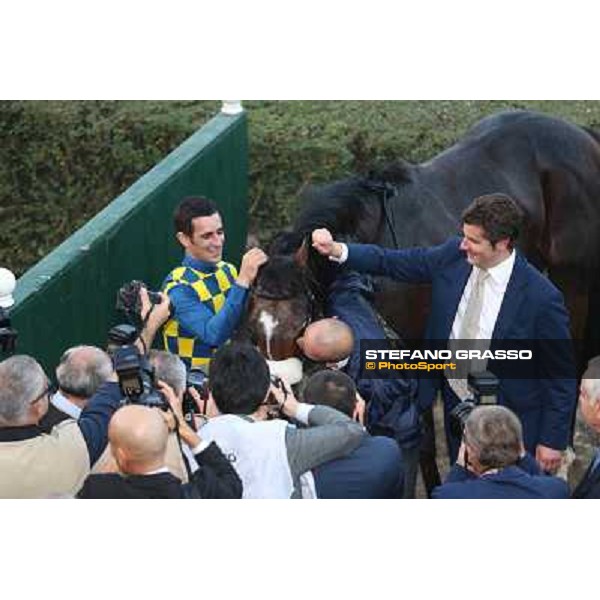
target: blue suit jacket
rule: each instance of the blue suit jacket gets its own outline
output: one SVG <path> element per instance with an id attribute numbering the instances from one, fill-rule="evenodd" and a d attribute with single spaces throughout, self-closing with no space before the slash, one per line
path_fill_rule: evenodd
<path id="1" fill-rule="evenodd" d="M 460 239 L 456 237 L 437 247 L 390 250 L 370 245 L 349 245 L 348 267 L 363 272 L 386 276 L 407 283 L 430 283 L 432 287 L 431 309 L 424 337 L 429 340 L 448 340 L 459 303 L 472 268 L 460 248 Z M 570 440 L 572 418 L 577 396 L 573 353 L 565 342 L 557 352 L 555 344 L 544 356 L 544 371 L 535 379 L 502 379 L 498 402 L 512 409 L 519 417 L 523 425 L 525 447 L 534 454 L 537 444 L 563 450 Z M 569 321 L 562 295 L 556 287 L 517 253 L 515 263 L 493 332 L 492 340 L 512 339 L 533 340 L 570 340 Z M 445 382 L 441 375 L 438 379 L 420 379 L 418 396 L 421 407 L 426 409 L 433 402 L 436 392 Z M 445 384 L 444 397 L 447 412 L 459 401 Z M 556 373 L 567 373 L 572 376 L 560 379 L 555 377 Z M 493 371 L 493 365 L 487 367 Z"/>
<path id="2" fill-rule="evenodd" d="M 452 468 L 444 484 L 434 489 L 432 493 L 432 498 L 437 499 L 565 499 L 569 497 L 569 489 L 566 482 L 556 477 L 543 475 L 533 457 L 528 455 L 520 461 L 518 465 L 504 468 L 495 473 L 478 477 L 457 464 Z"/>
<path id="3" fill-rule="evenodd" d="M 600 465 L 594 465 L 593 459 L 586 472 L 572 494 L 572 498 L 587 499 L 600 499 Z"/>
<path id="4" fill-rule="evenodd" d="M 394 438 L 402 449 L 413 448 L 419 445 L 422 437 L 419 409 L 416 403 L 417 381 L 411 377 L 397 377 L 393 379 L 369 379 L 361 377 L 361 367 L 360 344 L 362 339 L 371 339 L 386 340 L 386 333 L 373 307 L 364 295 L 372 294 L 372 286 L 365 276 L 352 271 L 343 270 L 329 288 L 326 310 L 327 315 L 338 317 L 352 328 L 354 339 L 354 346 L 347 365 L 344 370 L 355 382 L 359 393 L 367 403 L 367 427 L 373 435 L 382 435 Z"/>
<path id="5" fill-rule="evenodd" d="M 331 499 L 371 499 L 402 498 L 403 476 L 401 452 L 395 440 L 385 437 L 377 437 L 365 436 L 359 447 L 347 456 L 322 464 L 313 470 L 313 474 L 318 498 Z"/>

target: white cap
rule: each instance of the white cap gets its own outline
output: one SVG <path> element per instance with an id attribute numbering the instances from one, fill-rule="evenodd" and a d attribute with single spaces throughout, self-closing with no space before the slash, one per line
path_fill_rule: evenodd
<path id="1" fill-rule="evenodd" d="M 14 305 L 13 293 L 16 286 L 16 279 L 13 273 L 9 270 L 5 268 L 0 268 L 0 308 L 8 308 Z"/>

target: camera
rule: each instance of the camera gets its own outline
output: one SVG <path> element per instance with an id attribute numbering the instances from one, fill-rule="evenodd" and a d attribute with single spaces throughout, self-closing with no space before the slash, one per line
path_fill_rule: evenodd
<path id="1" fill-rule="evenodd" d="M 0 306 L 0 352 L 5 353 L 13 353 L 16 347 L 16 343 L 18 335 L 16 330 L 12 328 L 10 319 L 7 310 Z"/>
<path id="2" fill-rule="evenodd" d="M 115 368 L 118 378 L 120 389 L 124 397 L 124 404 L 136 404 L 159 408 L 164 411 L 170 410 L 170 406 L 166 398 L 156 387 L 154 369 L 150 364 L 145 356 L 141 355 L 136 346 L 126 345 L 115 349 L 113 357 Z"/>
<path id="3" fill-rule="evenodd" d="M 186 422 L 195 430 L 195 423 L 194 416 L 200 410 L 201 416 L 206 416 L 207 404 L 209 395 L 208 386 L 208 376 L 200 367 L 192 367 L 187 375 L 186 386 L 186 390 L 183 397 L 182 410 Z M 188 391 L 189 388 L 194 388 L 199 395 L 202 402 L 202 408 L 198 407 L 194 399 Z"/>
<path id="4" fill-rule="evenodd" d="M 116 306 L 117 310 L 124 312 L 130 322 L 135 323 L 139 323 L 141 318 L 141 301 L 139 295 L 140 289 L 143 287 L 147 289 L 150 302 L 154 305 L 162 303 L 162 298 L 160 294 L 156 292 L 150 291 L 143 281 L 134 280 L 123 285 L 119 290 L 117 294 Z"/>
<path id="5" fill-rule="evenodd" d="M 453 434 L 457 437 L 462 437 L 466 421 L 475 407 L 479 405 L 492 405 L 497 403 L 497 397 L 499 389 L 499 380 L 491 371 L 483 371 L 468 374 L 467 381 L 469 389 L 472 393 L 472 398 L 468 399 L 457 404 L 450 412 L 450 427 Z"/>
<path id="6" fill-rule="evenodd" d="M 269 392 L 265 403 L 267 407 L 267 419 L 270 420 L 282 417 L 281 416 L 280 406 L 275 396 L 272 392 Z M 288 392 L 283 380 L 278 376 L 272 374 L 270 377 L 271 384 L 275 387 L 283 392 L 285 399 L 288 395 Z"/>
<path id="7" fill-rule="evenodd" d="M 138 330 L 130 324 L 120 324 L 111 328 L 108 333 L 107 348 L 108 354 L 112 357 L 117 350 L 122 347 L 134 344 L 134 343 L 138 337 Z"/>
<path id="8" fill-rule="evenodd" d="M 6 268 L 0 267 L 0 352 L 5 353 L 12 353 L 16 350 L 17 333 L 16 329 L 12 328 L 10 319 L 8 309 L 14 305 L 14 299 L 13 295 L 16 285 L 16 279 L 13 273 Z"/>

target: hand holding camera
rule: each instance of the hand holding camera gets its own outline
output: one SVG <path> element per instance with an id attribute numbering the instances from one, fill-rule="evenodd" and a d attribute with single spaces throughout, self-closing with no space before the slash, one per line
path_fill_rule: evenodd
<path id="1" fill-rule="evenodd" d="M 168 402 L 174 416 L 173 423 L 173 429 L 175 429 L 175 424 L 181 438 L 190 448 L 194 448 L 200 444 L 201 440 L 197 433 L 193 430 L 184 417 L 181 400 L 169 385 L 162 381 L 158 381 L 157 386 Z M 167 415 L 167 424 L 169 425 L 169 418 Z"/>
<path id="2" fill-rule="evenodd" d="M 352 419 L 357 422 L 364 426 L 365 424 L 365 419 L 366 405 L 365 401 L 357 391 L 356 396 L 356 400 L 355 407 L 353 412 Z"/>
<path id="3" fill-rule="evenodd" d="M 273 377 L 271 383 L 269 396 L 275 400 L 279 412 L 290 418 L 295 418 L 298 406 L 298 402 L 295 397 L 290 386 L 282 379 L 278 377 Z"/>

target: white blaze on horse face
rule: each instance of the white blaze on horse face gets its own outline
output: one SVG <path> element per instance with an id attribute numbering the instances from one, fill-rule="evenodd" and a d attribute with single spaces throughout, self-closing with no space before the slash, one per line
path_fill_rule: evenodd
<path id="1" fill-rule="evenodd" d="M 270 345 L 272 337 L 275 330 L 279 323 L 279 321 L 271 314 L 265 310 L 261 310 L 258 321 L 262 325 L 265 336 L 266 342 L 266 349 L 268 358 L 272 360 L 271 349 Z"/>

